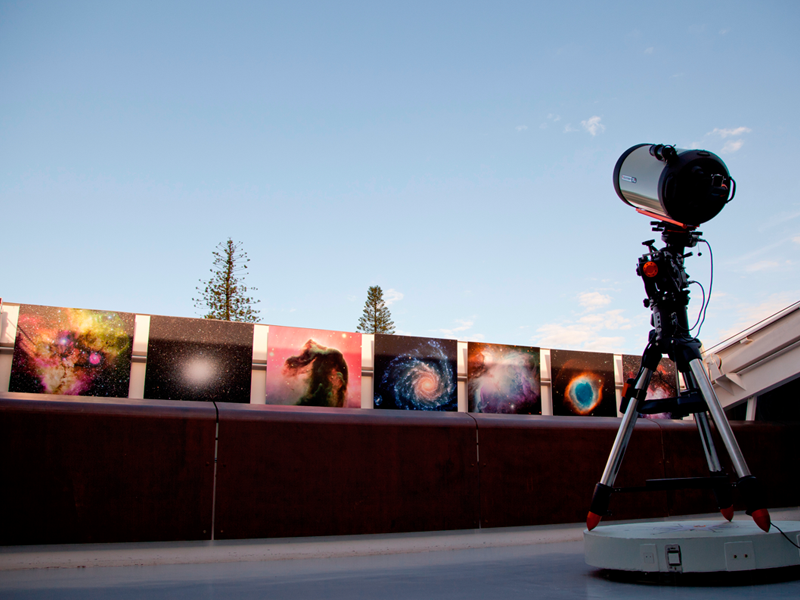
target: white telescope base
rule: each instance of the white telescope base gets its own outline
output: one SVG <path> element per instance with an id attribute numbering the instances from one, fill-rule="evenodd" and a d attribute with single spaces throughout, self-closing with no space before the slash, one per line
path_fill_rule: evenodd
<path id="1" fill-rule="evenodd" d="M 768 533 L 762 531 L 749 517 L 740 517 L 733 521 L 687 521 L 640 523 L 600 526 L 592 531 L 584 530 L 585 560 L 588 565 L 603 569 L 659 573 L 704 573 L 759 570 L 800 565 L 800 550 L 794 546 L 773 526 Z M 794 543 L 800 545 L 800 521 L 776 521 L 778 525 Z"/>

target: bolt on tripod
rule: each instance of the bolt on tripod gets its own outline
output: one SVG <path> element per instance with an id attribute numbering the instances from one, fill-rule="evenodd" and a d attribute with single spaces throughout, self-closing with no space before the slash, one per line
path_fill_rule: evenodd
<path id="1" fill-rule="evenodd" d="M 709 488 L 714 491 L 720 512 L 729 522 L 733 517 L 733 485 L 722 468 L 712 439 L 708 415 L 712 418 L 738 477 L 735 485 L 742 495 L 748 513 L 762 530 L 769 531 L 770 517 L 767 509 L 763 507 L 756 478 L 751 474 L 702 363 L 699 339 L 691 337 L 687 313 L 689 300 L 688 277 L 684 267 L 685 249 L 696 246 L 702 234 L 696 228 L 651 221 L 654 231 L 661 232 L 665 247 L 660 250 L 655 248 L 653 239 L 644 243 L 650 250 L 638 260 L 637 273 L 643 280 L 647 296 L 643 304 L 652 311 L 652 327 L 637 376 L 626 383 L 620 408 L 624 415 L 600 482 L 596 484 L 587 521 L 587 528 L 592 531 L 607 513 L 611 496 L 613 492 Z M 643 488 L 613 488 L 614 484 L 639 413 L 651 414 L 670 411 L 677 418 L 693 413 L 710 473 L 710 477 L 697 477 L 647 480 Z M 672 359 L 683 377 L 687 389 L 674 398 L 645 400 L 651 377 L 665 353 Z"/>

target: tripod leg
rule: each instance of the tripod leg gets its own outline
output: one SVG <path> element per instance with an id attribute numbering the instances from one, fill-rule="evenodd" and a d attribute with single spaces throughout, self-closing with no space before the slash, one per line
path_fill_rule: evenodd
<path id="1" fill-rule="evenodd" d="M 739 479 L 737 485 L 741 490 L 745 502 L 747 514 L 751 515 L 758 526 L 765 531 L 770 531 L 770 518 L 768 510 L 763 507 L 755 477 L 751 475 L 741 451 L 722 408 L 700 359 L 695 358 L 688 362 L 691 371 L 729 455 Z"/>
<path id="2" fill-rule="evenodd" d="M 695 419 L 703 447 L 709 469 L 712 475 L 723 475 L 724 473 L 718 458 L 711 434 L 707 413 L 704 412 L 695 414 Z M 724 485 L 721 484 L 713 488 L 719 509 L 722 515 L 730 522 L 733 518 L 734 514 L 732 492 L 730 483 L 729 482 Z"/>
<path id="3" fill-rule="evenodd" d="M 600 482 L 596 484 L 589 513 L 587 517 L 587 528 L 591 531 L 598 525 L 603 516 L 607 514 L 611 494 L 613 490 L 613 485 L 622 463 L 626 449 L 638 417 L 637 407 L 639 399 L 646 392 L 653 371 L 642 365 L 633 390 L 626 391 L 625 396 L 629 396 L 630 400 L 620 426 Z"/>

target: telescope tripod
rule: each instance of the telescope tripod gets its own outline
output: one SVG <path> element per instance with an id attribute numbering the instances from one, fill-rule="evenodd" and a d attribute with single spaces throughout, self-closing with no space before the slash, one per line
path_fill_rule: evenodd
<path id="1" fill-rule="evenodd" d="M 688 276 L 684 268 L 685 248 L 695 246 L 703 233 L 666 223 L 653 222 L 653 230 L 662 232 L 662 239 L 667 245 L 661 250 L 655 249 L 654 240 L 644 242 L 650 251 L 639 259 L 637 274 L 642 277 L 647 295 L 644 305 L 652 310 L 652 326 L 638 374 L 625 385 L 620 409 L 624 415 L 600 482 L 596 485 L 587 519 L 587 528 L 592 531 L 607 513 L 611 496 L 615 492 L 710 488 L 714 491 L 720 512 L 729 522 L 733 517 L 733 484 L 721 466 L 711 434 L 709 415 L 713 420 L 738 477 L 735 486 L 741 493 L 748 513 L 762 530 L 769 531 L 770 517 L 767 509 L 763 507 L 756 478 L 752 476 L 702 363 L 700 339 L 691 337 L 687 313 L 689 299 Z M 647 480 L 645 487 L 627 488 L 613 487 L 639 413 L 650 414 L 670 411 L 673 417 L 694 416 L 710 473 L 710 477 L 697 477 Z M 674 398 L 645 400 L 651 377 L 665 353 L 674 361 L 687 389 Z"/>

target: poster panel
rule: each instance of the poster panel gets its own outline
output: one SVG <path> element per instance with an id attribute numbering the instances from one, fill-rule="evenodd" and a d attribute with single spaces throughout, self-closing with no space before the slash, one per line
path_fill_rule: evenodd
<path id="1" fill-rule="evenodd" d="M 646 396 L 646 400 L 674 397 L 678 395 L 677 386 L 677 370 L 674 362 L 665 356 L 660 362 L 657 370 L 653 372 Z M 642 357 L 634 355 L 623 355 L 623 381 L 634 378 L 638 373 Z M 643 415 L 641 417 L 652 419 L 669 419 L 672 415 L 667 412 Z"/>
<path id="2" fill-rule="evenodd" d="M 468 384 L 468 404 L 470 412 L 488 413 L 541 414 L 540 355 L 539 348 L 508 345 L 469 342 L 467 370 Z"/>
<path id="3" fill-rule="evenodd" d="M 453 340 L 436 339 L 382 334 L 375 334 L 374 408 L 389 409 L 441 411 L 457 411 L 457 342 Z"/>
<path id="4" fill-rule="evenodd" d="M 614 371 L 612 354 L 558 350 L 551 350 L 551 371 L 554 415 L 607 416 L 617 416 L 616 404 Z"/>
<path id="5" fill-rule="evenodd" d="M 135 316 L 129 313 L 28 305 L 22 304 L 20 310 L 8 391 L 19 392 L 124 398 L 128 397 Z"/>
<path id="6" fill-rule="evenodd" d="M 266 384 L 266 404 L 361 408 L 361 333 L 355 333 L 275 326 L 269 326 Z"/>
<path id="7" fill-rule="evenodd" d="M 250 403 L 253 334 L 254 328 L 252 324 L 205 319 L 153 316 L 150 321 L 150 327 L 144 391 L 144 399 L 158 399 Z"/>

